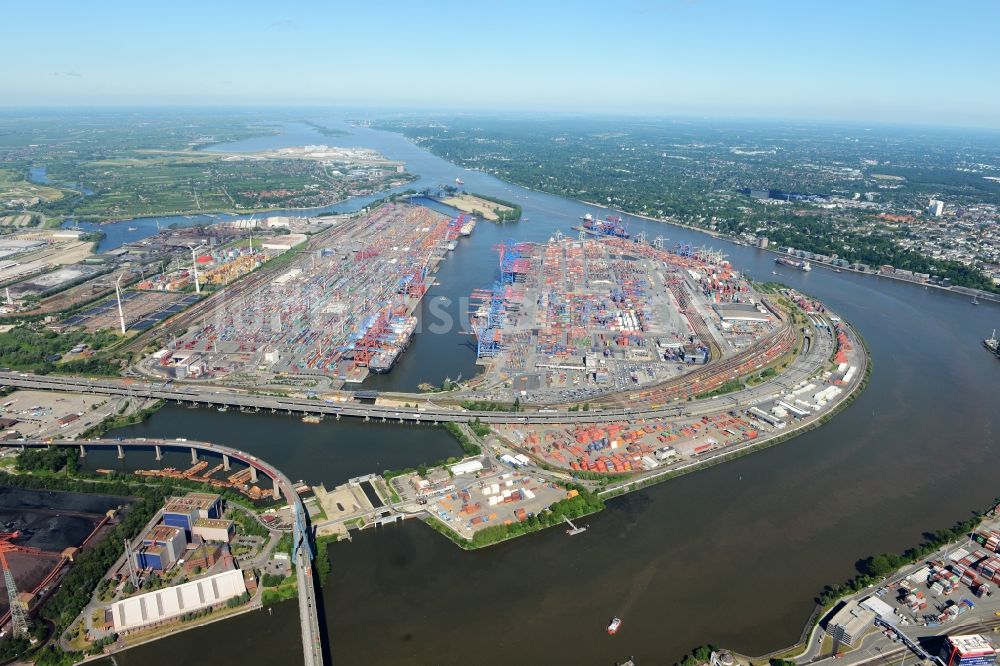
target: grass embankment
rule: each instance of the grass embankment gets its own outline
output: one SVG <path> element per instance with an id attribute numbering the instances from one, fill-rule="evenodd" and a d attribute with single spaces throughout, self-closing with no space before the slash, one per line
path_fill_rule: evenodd
<path id="1" fill-rule="evenodd" d="M 80 434 L 79 439 L 99 438 L 112 430 L 140 423 L 163 407 L 165 402 L 158 399 L 155 403 L 131 413 L 125 413 L 128 407 L 128 402 L 120 408 L 118 413 L 107 417 L 98 423 L 92 426 Z"/>
<path id="2" fill-rule="evenodd" d="M 488 401 L 482 401 L 462 400 L 459 404 L 465 409 L 471 411 L 489 411 L 512 412 L 518 412 L 520 409 L 520 402 L 518 398 L 512 403 L 508 403 Z"/>
<path id="3" fill-rule="evenodd" d="M 451 456 L 446 459 L 427 464 L 422 464 L 415 467 L 383 471 L 382 477 L 387 481 L 398 476 L 415 473 L 425 478 L 431 468 L 448 466 L 460 462 L 461 458 L 455 456 Z M 481 455 L 482 451 L 481 447 L 464 432 L 458 424 L 452 422 L 444 423 L 444 429 L 454 437 L 462 448 L 464 457 Z M 481 423 L 477 419 L 467 425 L 479 436 L 483 437 L 490 432 L 489 426 Z"/>
<path id="4" fill-rule="evenodd" d="M 539 531 L 546 528 L 564 523 L 564 518 L 578 518 L 601 511 L 604 507 L 604 502 L 600 497 L 579 486 L 571 486 L 567 489 L 577 491 L 577 495 L 559 501 L 523 522 L 515 522 L 490 526 L 475 532 L 471 540 L 463 537 L 435 517 L 426 517 L 425 522 L 438 532 L 449 538 L 452 542 L 466 550 L 478 549 L 508 540 L 521 535 Z"/>
<path id="5" fill-rule="evenodd" d="M 284 577 L 272 574 L 265 574 L 261 577 L 262 593 L 262 602 L 265 606 L 284 601 L 297 598 L 297 580 L 294 568 L 289 576 Z M 314 576 L 319 580 L 321 586 L 326 586 L 331 570 L 331 562 L 329 556 L 329 546 L 337 541 L 339 535 L 327 535 L 317 537 L 314 544 L 315 559 L 313 565 Z M 287 552 L 291 558 L 292 548 L 292 536 L 289 532 L 281 537 L 274 552 Z"/>

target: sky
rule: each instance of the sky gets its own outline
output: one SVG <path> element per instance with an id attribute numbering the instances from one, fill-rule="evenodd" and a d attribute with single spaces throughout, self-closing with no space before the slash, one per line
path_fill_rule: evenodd
<path id="1" fill-rule="evenodd" d="M 996 47 L 1000 2 L 989 0 L 950 2 L 915 0 L 601 0 L 477 0 L 278 2 L 85 2 L 56 0 L 42 4 L 19 2 L 4 5 L 4 56 L 0 63 L 0 106 L 346 106 L 456 110 L 509 109 L 552 112 L 800 118 L 1000 127 L 1000 48 Z"/>

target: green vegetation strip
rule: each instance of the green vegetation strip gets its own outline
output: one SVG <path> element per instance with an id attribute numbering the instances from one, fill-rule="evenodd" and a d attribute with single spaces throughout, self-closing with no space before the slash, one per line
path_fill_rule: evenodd
<path id="1" fill-rule="evenodd" d="M 521 218 L 522 212 L 522 208 L 517 204 L 494 197 L 477 193 L 472 193 L 471 196 L 503 206 L 512 210 L 504 210 L 500 207 L 493 210 L 494 214 L 497 215 L 497 222 L 516 222 Z"/>
<path id="2" fill-rule="evenodd" d="M 69 331 L 57 333 L 38 324 L 20 325 L 0 334 L 0 356 L 3 366 L 20 370 L 29 370 L 39 374 L 48 374 L 54 372 L 85 375 L 112 376 L 120 374 L 121 364 L 119 359 L 99 354 L 83 359 L 60 362 L 60 357 L 76 345 L 86 344 L 95 350 L 111 349 L 123 340 L 119 335 L 106 331 L 91 333 L 80 331 Z"/>
<path id="3" fill-rule="evenodd" d="M 458 441 L 464 452 L 468 456 L 474 456 L 482 454 L 481 447 L 470 439 L 457 423 L 449 422 L 444 424 L 444 428 Z M 486 428 L 486 432 L 489 432 L 488 426 L 482 426 Z"/>

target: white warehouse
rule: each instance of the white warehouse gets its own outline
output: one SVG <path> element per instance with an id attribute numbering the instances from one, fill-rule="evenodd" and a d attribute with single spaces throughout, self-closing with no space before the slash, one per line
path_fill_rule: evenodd
<path id="1" fill-rule="evenodd" d="M 112 604 L 112 612 L 114 628 L 117 632 L 133 629 L 220 604 L 247 591 L 242 570 L 236 569 L 179 585 L 136 596 Z"/>

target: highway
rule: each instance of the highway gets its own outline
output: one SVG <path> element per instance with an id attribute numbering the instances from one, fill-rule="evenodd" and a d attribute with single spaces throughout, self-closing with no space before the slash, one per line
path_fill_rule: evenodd
<path id="1" fill-rule="evenodd" d="M 292 482 L 277 468 L 248 453 L 227 446 L 190 440 L 135 439 L 72 440 L 54 441 L 29 440 L 6 443 L 13 446 L 34 447 L 62 446 L 83 447 L 97 447 L 148 448 L 152 447 L 193 449 L 219 456 L 225 455 L 255 468 L 272 479 L 287 500 L 293 512 L 293 538 L 296 573 L 304 664 L 308 666 L 323 666 L 324 662 L 321 636 L 319 624 L 318 599 L 312 573 L 312 551 L 306 526 L 307 513 L 301 499 L 294 489 Z"/>
<path id="2" fill-rule="evenodd" d="M 586 411 L 569 412 L 561 409 L 545 409 L 529 412 L 476 411 L 436 406 L 430 403 L 415 407 L 383 406 L 353 401 L 339 402 L 271 395 L 261 395 L 223 387 L 111 378 L 92 378 L 34 374 L 8 371 L 0 372 L 0 384 L 29 389 L 64 391 L 150 398 L 197 405 L 218 406 L 254 411 L 267 410 L 297 414 L 341 417 L 346 416 L 387 421 L 433 424 L 448 422 L 468 423 L 474 420 L 495 424 L 529 423 L 533 424 L 584 423 L 600 423 L 615 420 L 691 417 L 726 410 L 746 408 L 764 401 L 810 377 L 828 360 L 834 348 L 834 338 L 829 331 L 814 328 L 810 330 L 807 344 L 786 371 L 767 382 L 719 397 L 662 405 L 636 400 L 634 407 L 616 406 Z M 413 394 L 408 398 L 417 404 L 426 400 L 425 396 Z M 395 398 L 402 398 L 407 394 L 391 394 Z M 856 347 L 861 345 L 855 336 Z"/>

